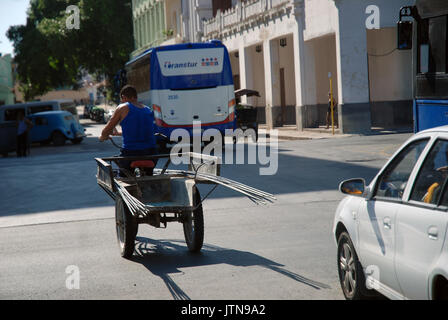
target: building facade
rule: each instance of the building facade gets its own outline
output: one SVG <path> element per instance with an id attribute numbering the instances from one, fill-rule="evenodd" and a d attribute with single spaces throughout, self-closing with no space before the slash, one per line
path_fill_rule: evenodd
<path id="1" fill-rule="evenodd" d="M 166 26 L 165 15 L 165 2 L 158 0 L 132 0 L 133 27 L 134 33 L 134 40 L 135 50 L 132 54 L 132 56 L 136 56 L 147 49 L 160 44 L 169 36 L 169 33 L 165 27 Z"/>
<path id="2" fill-rule="evenodd" d="M 12 58 L 10 54 L 4 55 L 4 56 L 0 54 L 0 105 L 14 104 L 14 83 L 12 65 Z"/>
<path id="3" fill-rule="evenodd" d="M 212 6 L 211 1 L 207 0 L 133 0 L 132 5 L 134 32 L 135 51 L 131 54 L 133 58 L 151 47 L 189 42 L 201 42 L 203 34 L 203 21 L 212 18 Z"/>
<path id="4" fill-rule="evenodd" d="M 213 11 L 216 15 L 203 23 L 203 40 L 218 39 L 222 40 L 230 52 L 236 87 L 260 90 L 261 97 L 249 98 L 243 101 L 260 107 L 260 121 L 265 121 L 269 128 L 291 124 L 300 130 L 325 124 L 331 78 L 332 87 L 337 104 L 337 120 L 343 133 L 358 133 L 369 132 L 372 127 L 386 127 L 412 124 L 412 60 L 410 52 L 396 50 L 396 24 L 398 20 L 400 7 L 413 4 L 414 0 L 379 0 L 373 2 L 369 0 L 234 0 Z"/>

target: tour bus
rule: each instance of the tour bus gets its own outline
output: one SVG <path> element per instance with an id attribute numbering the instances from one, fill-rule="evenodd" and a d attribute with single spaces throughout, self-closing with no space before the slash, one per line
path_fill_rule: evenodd
<path id="1" fill-rule="evenodd" d="M 447 44 L 448 28 L 448 0 L 416 0 L 415 6 L 408 6 L 400 9 L 400 19 L 398 23 L 398 50 L 412 50 L 413 62 L 413 67 L 414 93 L 414 131 L 417 132 L 434 127 L 448 124 L 448 48 Z"/>
<path id="2" fill-rule="evenodd" d="M 224 137 L 226 129 L 235 129 L 235 99 L 233 79 L 229 55 L 225 46 L 220 41 L 215 40 L 205 43 L 188 43 L 151 48 L 126 64 L 126 83 L 136 87 L 139 101 L 153 108 L 157 130 L 161 134 L 170 137 L 173 130 L 180 128 L 186 129 L 192 137 L 193 133 L 193 122 L 200 121 L 202 130 L 214 128 L 220 131 Z"/>

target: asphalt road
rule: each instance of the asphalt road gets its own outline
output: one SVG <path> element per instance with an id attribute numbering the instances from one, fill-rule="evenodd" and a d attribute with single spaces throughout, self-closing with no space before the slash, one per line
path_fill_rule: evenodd
<path id="1" fill-rule="evenodd" d="M 411 135 L 405 134 L 365 136 L 303 141 L 280 141 L 278 151 L 278 172 L 272 176 L 259 176 L 259 165 L 223 165 L 222 175 L 275 194 L 279 200 L 270 206 L 257 206 L 248 199 L 232 191 L 219 187 L 204 204 L 205 220 L 205 242 L 201 254 L 188 254 L 181 225 L 177 223 L 169 224 L 167 229 L 156 229 L 146 225 L 140 226 L 134 258 L 128 261 L 120 257 L 115 234 L 114 203 L 96 184 L 96 157 L 116 155 L 118 151 L 111 143 L 98 143 L 97 137 L 103 125 L 86 122 L 88 137 L 81 145 L 33 147 L 29 158 L 0 158 L 0 299 L 217 299 L 284 299 L 288 300 L 311 299 L 343 299 L 338 280 L 336 265 L 336 247 L 331 233 L 334 213 L 338 203 L 344 196 L 337 191 L 340 180 L 364 176 L 369 182 L 387 159 Z M 73 276 L 72 270 L 79 270 L 79 289 L 67 289 L 67 280 Z M 205 194 L 209 187 L 202 187 L 201 191 Z"/>

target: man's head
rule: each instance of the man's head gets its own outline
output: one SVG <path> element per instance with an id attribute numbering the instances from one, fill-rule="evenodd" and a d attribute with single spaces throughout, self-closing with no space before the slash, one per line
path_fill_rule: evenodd
<path id="1" fill-rule="evenodd" d="M 121 99 L 123 103 L 130 102 L 135 102 L 137 99 L 137 93 L 136 89 L 132 86 L 130 85 L 126 85 L 121 89 L 120 96 Z"/>

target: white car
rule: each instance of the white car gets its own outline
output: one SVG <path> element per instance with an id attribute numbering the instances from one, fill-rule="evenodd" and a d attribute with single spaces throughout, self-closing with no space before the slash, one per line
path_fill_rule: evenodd
<path id="1" fill-rule="evenodd" d="M 447 236 L 448 214 L 448 125 L 424 131 L 412 136 L 391 158 L 367 187 L 363 179 L 353 179 L 342 182 L 339 187 L 341 192 L 349 195 L 340 202 L 335 215 L 333 231 L 337 246 L 338 272 L 343 293 L 347 299 L 359 299 L 366 298 L 378 292 L 391 299 L 448 299 L 448 249 Z"/>

